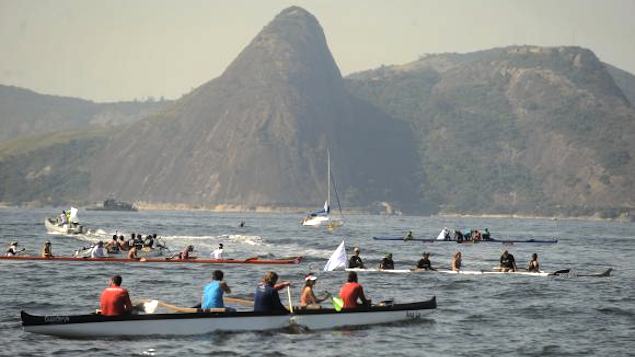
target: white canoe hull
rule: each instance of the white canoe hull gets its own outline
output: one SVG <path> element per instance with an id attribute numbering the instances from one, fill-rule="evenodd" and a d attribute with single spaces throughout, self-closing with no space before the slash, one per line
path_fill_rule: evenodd
<path id="1" fill-rule="evenodd" d="M 117 317 L 106 317 L 98 315 L 54 316 L 35 316 L 21 312 L 24 331 L 64 337 L 78 337 L 83 338 L 164 335 L 189 335 L 206 334 L 222 331 L 264 331 L 277 330 L 293 326 L 300 326 L 314 330 L 389 323 L 393 322 L 420 319 L 437 307 L 435 297 L 427 301 L 407 304 L 397 304 L 390 306 L 375 306 L 369 309 L 344 310 L 337 313 L 334 309 L 300 310 L 290 314 L 271 314 L 248 312 L 236 312 L 157 314 L 136 315 Z"/>
<path id="2" fill-rule="evenodd" d="M 371 269 L 347 268 L 346 271 L 365 272 L 383 273 L 392 274 L 424 273 L 430 274 L 433 273 L 438 273 L 460 275 L 520 275 L 541 277 L 550 276 L 554 273 L 544 272 L 538 272 L 534 273 L 528 272 L 509 272 L 487 271 L 475 271 L 463 270 L 459 271 L 445 270 L 434 270 L 436 271 L 428 270 L 421 270 L 397 269 L 389 270 Z"/>
<path id="3" fill-rule="evenodd" d="M 317 215 L 319 216 L 308 217 L 303 220 L 302 225 L 305 226 L 319 226 L 324 223 L 329 222 L 330 219 L 329 216 L 323 216 Z"/>

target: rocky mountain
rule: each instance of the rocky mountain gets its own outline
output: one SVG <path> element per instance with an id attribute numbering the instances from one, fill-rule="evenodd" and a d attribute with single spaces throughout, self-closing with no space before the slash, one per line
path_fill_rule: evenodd
<path id="1" fill-rule="evenodd" d="M 634 107 L 635 105 L 635 75 L 611 65 L 605 64 L 608 72 L 614 80 L 617 86 L 621 89 L 625 96 Z"/>
<path id="2" fill-rule="evenodd" d="M 517 213 L 616 216 L 633 210 L 635 199 L 633 175 L 635 168 L 635 110 L 604 64 L 590 50 L 574 47 L 549 48 L 529 46 L 515 46 L 463 54 L 430 55 L 405 65 L 385 67 L 352 75 L 347 78 L 347 88 L 360 98 L 370 101 L 391 115 L 409 121 L 416 134 L 423 170 L 427 176 L 424 188 L 444 212 L 482 213 Z"/>
<path id="3" fill-rule="evenodd" d="M 81 99 L 40 94 L 32 91 L 12 86 L 0 85 L 0 137 L 0 143 L 23 136 L 37 136 L 48 133 L 72 131 L 89 127 L 108 127 L 131 123 L 157 111 L 166 106 L 170 102 L 164 101 L 97 103 Z"/>
<path id="4" fill-rule="evenodd" d="M 419 200 L 416 173 L 420 174 L 415 142 L 407 123 L 392 118 L 363 100 L 349 94 L 336 64 L 328 48 L 322 28 L 313 16 L 298 6 L 283 11 L 259 33 L 219 77 L 204 84 L 162 111 L 134 124 L 127 130 L 116 135 L 94 162 L 90 191 L 95 199 L 112 195 L 128 200 L 155 203 L 181 203 L 210 206 L 220 205 L 250 208 L 263 206 L 292 207 L 320 207 L 326 196 L 326 166 L 327 149 L 331 152 L 333 172 L 339 194 L 346 205 L 362 206 L 384 201 L 398 203 L 400 207 L 416 207 Z"/>

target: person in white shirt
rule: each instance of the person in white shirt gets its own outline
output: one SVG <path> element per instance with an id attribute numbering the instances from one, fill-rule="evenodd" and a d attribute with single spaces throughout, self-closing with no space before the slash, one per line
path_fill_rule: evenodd
<path id="1" fill-rule="evenodd" d="M 13 241 L 10 245 L 6 252 L 6 256 L 15 256 L 20 252 L 25 250 L 24 248 L 20 249 L 18 249 L 18 243 L 17 241 Z"/>
<path id="2" fill-rule="evenodd" d="M 107 258 L 108 254 L 106 249 L 102 241 L 99 241 L 96 246 L 92 248 L 90 257 L 93 258 Z"/>
<path id="3" fill-rule="evenodd" d="M 219 260 L 223 259 L 223 243 L 219 244 L 219 248 L 213 251 L 210 255 L 213 259 L 217 259 Z"/>

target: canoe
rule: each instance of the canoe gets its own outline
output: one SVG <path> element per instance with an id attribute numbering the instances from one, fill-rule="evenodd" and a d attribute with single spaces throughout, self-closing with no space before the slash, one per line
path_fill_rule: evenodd
<path id="1" fill-rule="evenodd" d="M 416 238 L 405 240 L 404 237 L 391 237 L 386 236 L 382 237 L 373 237 L 374 240 L 397 241 L 407 242 L 408 241 L 416 241 L 434 243 L 436 242 L 441 243 L 449 243 L 449 242 L 461 244 L 473 244 L 488 243 L 511 244 L 523 243 L 546 244 L 555 244 L 559 241 L 555 239 L 551 240 L 530 239 L 526 240 L 500 240 L 496 239 L 482 240 L 465 240 L 461 241 L 453 240 L 443 240 L 420 238 Z"/>
<path id="2" fill-rule="evenodd" d="M 393 274 L 424 273 L 428 274 L 435 273 L 461 275 L 519 275 L 541 277 L 551 276 L 565 274 L 569 274 L 569 269 L 555 271 L 553 272 L 528 272 L 524 271 L 510 272 L 488 271 L 478 270 L 466 270 L 454 271 L 446 269 L 430 270 L 400 269 L 387 270 L 371 269 L 347 268 L 346 271 L 382 273 Z"/>
<path id="3" fill-rule="evenodd" d="M 35 333 L 65 337 L 76 337 L 89 338 L 164 335 L 194 335 L 225 331 L 262 331 L 277 330 L 293 326 L 301 326 L 311 330 L 328 329 L 350 326 L 360 326 L 421 319 L 424 315 L 437 307 L 436 298 L 432 296 L 430 300 L 412 303 L 387 305 L 356 309 L 347 309 L 337 312 L 333 309 L 305 310 L 296 310 L 292 313 L 264 313 L 236 311 L 156 314 L 146 314 L 110 317 L 99 315 L 53 315 L 35 316 L 21 310 L 22 325 L 25 331 Z"/>
<path id="4" fill-rule="evenodd" d="M 116 263 L 188 263 L 211 264 L 299 264 L 302 260 L 302 256 L 279 259 L 262 259 L 258 258 L 236 259 L 189 259 L 185 260 L 161 258 L 143 258 L 138 260 L 123 258 L 90 258 L 68 257 L 56 257 L 48 258 L 37 256 L 0 256 L 0 260 L 25 261 L 40 261 L 63 262 L 85 262 Z"/>

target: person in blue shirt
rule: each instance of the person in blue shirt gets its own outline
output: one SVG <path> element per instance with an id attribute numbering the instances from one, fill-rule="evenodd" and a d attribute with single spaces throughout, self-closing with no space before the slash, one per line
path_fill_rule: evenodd
<path id="1" fill-rule="evenodd" d="M 277 285 L 278 275 L 274 272 L 267 272 L 257 287 L 254 302 L 254 312 L 261 312 L 274 313 L 278 312 L 283 313 L 287 313 L 288 311 L 281 303 L 278 291 L 290 285 L 290 282 L 282 282 Z"/>
<path id="2" fill-rule="evenodd" d="M 224 275 L 222 271 L 216 269 L 212 274 L 212 281 L 204 287 L 203 295 L 202 296 L 201 309 L 225 308 L 223 300 L 223 293 L 232 293 L 230 288 L 223 279 Z"/>

